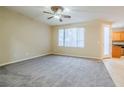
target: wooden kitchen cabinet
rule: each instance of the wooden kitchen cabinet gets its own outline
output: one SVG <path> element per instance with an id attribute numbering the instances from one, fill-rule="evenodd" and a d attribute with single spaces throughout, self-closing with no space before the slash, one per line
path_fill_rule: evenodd
<path id="1" fill-rule="evenodd" d="M 124 32 L 121 32 L 120 37 L 122 42 L 123 40 L 124 42 Z"/>
<path id="2" fill-rule="evenodd" d="M 112 40 L 115 41 L 124 41 L 124 32 L 113 32 L 112 35 Z"/>
<path id="3" fill-rule="evenodd" d="M 112 40 L 115 41 L 120 41 L 121 39 L 121 33 L 119 32 L 113 32 L 112 35 Z"/>
<path id="4" fill-rule="evenodd" d="M 121 46 L 112 46 L 112 57 L 119 58 L 121 57 L 122 53 L 122 51 Z"/>

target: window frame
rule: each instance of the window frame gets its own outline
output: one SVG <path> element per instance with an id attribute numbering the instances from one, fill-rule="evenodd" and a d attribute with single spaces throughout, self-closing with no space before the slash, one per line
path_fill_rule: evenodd
<path id="1" fill-rule="evenodd" d="M 71 28 L 62 28 L 58 29 L 58 43 L 58 47 L 71 48 L 84 48 L 85 46 L 85 28 L 83 27 L 75 27 Z M 65 34 L 66 29 L 83 29 L 82 32 L 83 32 L 82 36 L 83 36 L 82 40 L 79 39 L 78 41 L 78 31 L 76 31 L 76 46 L 66 46 L 65 43 L 65 37 L 66 39 Z M 63 33 L 63 45 L 59 45 L 59 40 L 60 36 L 59 38 L 60 31 L 59 33 L 60 30 L 64 30 Z M 82 46 L 77 45 L 80 44 L 78 43 L 82 41 L 83 42 Z"/>

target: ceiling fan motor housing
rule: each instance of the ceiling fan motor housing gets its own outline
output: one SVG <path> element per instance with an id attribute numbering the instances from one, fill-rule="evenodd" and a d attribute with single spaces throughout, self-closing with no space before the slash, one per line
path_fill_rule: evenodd
<path id="1" fill-rule="evenodd" d="M 64 9 L 62 6 L 53 6 L 52 5 L 51 10 L 55 12 L 60 11 L 62 12 Z"/>

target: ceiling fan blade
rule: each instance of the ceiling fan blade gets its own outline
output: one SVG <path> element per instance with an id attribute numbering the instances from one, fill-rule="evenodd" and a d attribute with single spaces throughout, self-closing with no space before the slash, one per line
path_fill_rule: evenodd
<path id="1" fill-rule="evenodd" d="M 48 14 L 53 14 L 53 13 L 45 11 L 42 12 Z"/>
<path id="2" fill-rule="evenodd" d="M 47 19 L 50 19 L 54 17 L 55 16 L 52 16 Z"/>
<path id="3" fill-rule="evenodd" d="M 62 17 L 67 18 L 71 18 L 71 16 L 67 15 L 62 15 Z"/>
<path id="4" fill-rule="evenodd" d="M 59 21 L 62 22 L 63 21 L 60 17 Z"/>

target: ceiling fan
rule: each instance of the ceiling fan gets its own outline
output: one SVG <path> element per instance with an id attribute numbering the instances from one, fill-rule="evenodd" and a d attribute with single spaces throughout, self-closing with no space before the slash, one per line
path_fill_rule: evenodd
<path id="1" fill-rule="evenodd" d="M 64 21 L 61 19 L 64 18 L 70 18 L 72 17 L 68 15 L 64 15 L 63 13 L 64 9 L 64 7 L 60 6 L 51 6 L 51 11 L 53 12 L 44 11 L 42 12 L 50 15 L 52 16 L 48 17 L 48 19 L 50 19 L 54 18 L 59 19 L 60 22 Z"/>

